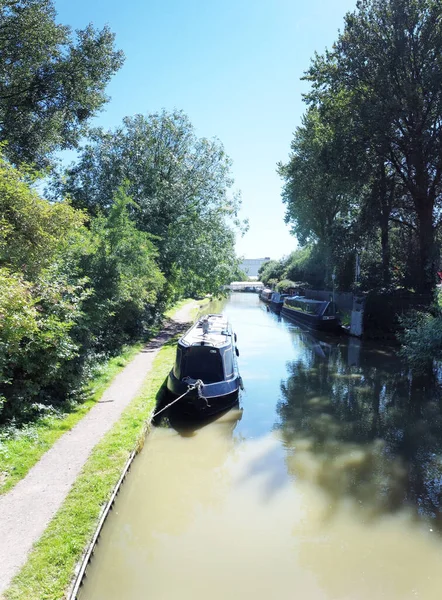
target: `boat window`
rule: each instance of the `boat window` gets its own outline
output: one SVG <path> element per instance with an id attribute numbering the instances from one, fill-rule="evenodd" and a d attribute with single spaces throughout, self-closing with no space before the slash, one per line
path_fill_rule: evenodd
<path id="1" fill-rule="evenodd" d="M 224 380 L 222 358 L 219 351 L 209 346 L 192 346 L 185 352 L 181 366 L 181 379 L 184 377 L 190 377 L 194 379 L 200 379 L 205 383 L 212 383 Z"/>
<path id="2" fill-rule="evenodd" d="M 232 376 L 233 374 L 233 358 L 232 349 L 230 348 L 224 352 L 224 366 L 225 374 L 226 378 Z"/>
<path id="3" fill-rule="evenodd" d="M 292 298 L 285 298 L 285 304 L 303 313 L 318 315 L 323 309 L 326 302 L 310 301 L 304 299 Z"/>
<path id="4" fill-rule="evenodd" d="M 305 312 L 309 313 L 310 314 L 319 314 L 324 306 L 322 304 L 312 303 L 305 303 Z"/>
<path id="5" fill-rule="evenodd" d="M 180 348 L 177 348 L 175 364 L 174 365 L 173 372 L 174 376 L 178 379 L 180 378 L 180 367 L 182 354 Z"/>

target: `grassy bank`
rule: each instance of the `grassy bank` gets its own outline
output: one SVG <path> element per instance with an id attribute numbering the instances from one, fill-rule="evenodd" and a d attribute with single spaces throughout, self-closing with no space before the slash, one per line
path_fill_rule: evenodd
<path id="1" fill-rule="evenodd" d="M 144 439 L 146 423 L 152 414 L 159 390 L 173 363 L 175 352 L 175 340 L 171 340 L 160 350 L 138 396 L 132 402 L 123 414 L 120 420 L 95 448 L 64 503 L 33 550 L 28 561 L 5 594 L 7 600 L 60 600 L 73 578 L 75 568 L 96 527 L 100 513 L 118 479 L 131 451 Z"/>
<path id="2" fill-rule="evenodd" d="M 33 422 L 22 427 L 7 426 L 0 429 L 0 494 L 5 493 L 27 474 L 32 467 L 41 457 L 57 440 L 63 434 L 74 427 L 96 403 L 118 373 L 130 362 L 144 345 L 140 342 L 130 346 L 126 346 L 119 355 L 110 359 L 98 368 L 94 379 L 87 387 L 85 391 L 86 401 L 71 407 L 66 407 L 66 410 L 52 411 Z"/>
<path id="3" fill-rule="evenodd" d="M 74 427 L 96 403 L 118 373 L 130 362 L 143 346 L 144 342 L 139 342 L 129 346 L 125 347 L 119 355 L 110 359 L 98 367 L 93 379 L 85 391 L 86 400 L 78 404 L 66 406 L 64 410 L 50 410 L 43 416 L 24 426 L 18 427 L 13 424 L 5 427 L 0 427 L 0 495 L 11 489 L 18 481 L 22 479 L 47 450 L 51 448 L 60 436 Z M 177 303 L 164 314 L 165 318 L 171 318 L 175 312 L 194 300 L 186 299 Z M 196 304 L 190 315 L 193 320 L 201 307 L 208 304 L 211 300 L 205 299 Z"/>
<path id="4" fill-rule="evenodd" d="M 211 297 L 207 297 L 200 300 L 184 299 L 178 302 L 171 308 L 167 310 L 163 315 L 167 318 L 172 318 L 175 313 L 185 306 L 190 303 L 194 303 L 196 305 L 190 310 L 189 317 L 190 320 L 195 320 L 202 309 L 208 306 L 213 300 Z"/>

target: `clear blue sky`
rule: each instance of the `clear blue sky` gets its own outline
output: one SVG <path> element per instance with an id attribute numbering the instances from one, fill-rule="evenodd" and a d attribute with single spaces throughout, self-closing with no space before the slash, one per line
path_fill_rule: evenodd
<path id="1" fill-rule="evenodd" d="M 116 34 L 117 46 L 125 52 L 126 62 L 107 90 L 112 99 L 94 123 L 107 127 L 115 127 L 124 116 L 175 108 L 182 109 L 188 114 L 199 136 L 218 137 L 233 160 L 233 173 L 236 188 L 241 190 L 243 202 L 242 215 L 250 220 L 250 230 L 237 244 L 237 253 L 248 258 L 267 256 L 278 259 L 296 248 L 296 241 L 284 223 L 284 207 L 281 201 L 281 181 L 275 170 L 277 161 L 286 161 L 290 150 L 290 141 L 305 109 L 301 96 L 308 86 L 300 78 L 309 65 L 315 51 L 321 53 L 334 42 L 343 23 L 344 14 L 355 7 L 355 0 L 145 0 L 55 0 L 59 21 L 80 29 L 91 21 L 98 28 L 107 23 Z"/>

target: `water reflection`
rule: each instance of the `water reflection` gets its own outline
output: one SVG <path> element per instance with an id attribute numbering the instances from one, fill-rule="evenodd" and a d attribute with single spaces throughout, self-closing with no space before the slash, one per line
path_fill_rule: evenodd
<path id="1" fill-rule="evenodd" d="M 242 417 L 242 412 L 237 406 L 204 427 L 191 429 L 187 427 L 181 432 L 165 427 L 154 429 L 148 438 L 141 454 L 136 457 L 128 477 L 107 520 L 101 536 L 101 541 L 89 570 L 89 575 L 79 595 L 79 599 L 144 599 L 145 589 L 151 589 L 154 598 L 163 584 L 162 578 L 166 573 L 173 541 L 185 536 L 202 510 L 217 513 L 223 504 L 231 479 L 231 474 L 225 467 L 226 458 L 234 454 L 236 440 L 233 435 L 236 424 Z M 161 569 L 154 576 L 150 570 Z"/>
<path id="2" fill-rule="evenodd" d="M 344 501 L 351 501 L 365 519 L 369 519 L 404 508 L 411 510 L 416 517 L 423 516 L 432 519 L 432 526 L 442 532 L 441 510 L 442 478 L 442 417 L 440 389 L 431 379 L 412 379 L 392 349 L 363 345 L 358 340 L 330 341 L 304 333 L 299 333 L 304 349 L 301 357 L 287 364 L 288 377 L 281 383 L 282 398 L 277 408 L 282 435 L 288 449 L 287 466 L 292 475 L 311 480 L 329 495 L 331 511 Z"/>
<path id="3" fill-rule="evenodd" d="M 198 430 L 202 429 L 211 424 L 222 425 L 232 424 L 232 429 L 242 419 L 243 410 L 238 401 L 231 408 L 219 412 L 212 416 L 199 419 L 185 412 L 180 411 L 178 406 L 176 410 L 167 412 L 165 417 L 154 425 L 168 428 L 169 426 L 184 437 L 192 437 L 197 435 Z"/>
<path id="4" fill-rule="evenodd" d="M 105 527 L 81 594 L 81 600 L 172 600 L 222 600 L 239 597 L 256 600 L 304 598 L 310 600 L 439 600 L 442 587 L 440 521 L 442 450 L 442 423 L 439 390 L 433 379 L 412 380 L 392 349 L 367 345 L 353 339 L 319 337 L 303 331 L 267 312 L 256 296 L 237 293 L 224 307 L 238 334 L 240 368 L 247 389 L 241 396 L 241 406 L 203 427 L 160 427 L 153 430 L 130 472 Z"/>

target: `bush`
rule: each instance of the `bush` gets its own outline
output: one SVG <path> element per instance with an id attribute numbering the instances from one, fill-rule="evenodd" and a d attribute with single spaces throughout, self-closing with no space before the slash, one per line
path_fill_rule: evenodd
<path id="1" fill-rule="evenodd" d="M 69 398 L 78 394 L 95 360 L 119 351 L 123 344 L 140 336 L 157 315 L 158 298 L 164 284 L 164 278 L 156 263 L 157 252 L 150 235 L 137 230 L 129 216 L 129 209 L 137 209 L 121 189 L 107 217 L 96 217 L 87 229 L 84 224 L 85 215 L 65 202 L 53 204 L 43 199 L 31 188 L 29 175 L 12 167 L 0 158 L 0 360 L 0 422 L 14 418 L 22 421 L 35 416 L 35 407 L 62 404 Z"/>
<path id="2" fill-rule="evenodd" d="M 395 340 L 402 328 L 402 318 L 412 311 L 424 311 L 430 304 L 431 298 L 430 296 L 418 294 L 404 290 L 399 289 L 390 291 L 372 291 L 366 297 L 364 313 L 364 337 L 375 339 L 388 339 Z"/>
<path id="3" fill-rule="evenodd" d="M 290 288 L 297 288 L 298 286 L 296 283 L 288 279 L 283 279 L 283 280 L 276 284 L 276 290 L 281 293 L 285 291 Z"/>
<path id="4" fill-rule="evenodd" d="M 404 316 L 400 319 L 402 330 L 398 336 L 402 346 L 400 353 L 408 362 L 415 373 L 425 373 L 433 364 L 433 360 L 442 360 L 442 312 L 438 309 L 434 315 L 428 312 L 413 311 Z"/>

